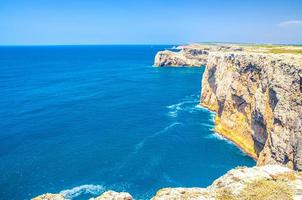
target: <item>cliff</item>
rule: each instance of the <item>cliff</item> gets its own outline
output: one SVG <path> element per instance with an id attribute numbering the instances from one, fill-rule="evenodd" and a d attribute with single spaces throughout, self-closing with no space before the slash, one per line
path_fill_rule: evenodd
<path id="1" fill-rule="evenodd" d="M 218 133 L 231 140 L 252 157 L 256 159 L 258 165 L 279 163 L 286 165 L 295 170 L 302 170 L 302 51 L 302 47 L 274 46 L 251 46 L 219 45 L 200 45 L 196 44 L 183 47 L 180 52 L 163 51 L 158 53 L 155 58 L 155 66 L 207 66 L 202 79 L 201 105 L 215 112 L 216 112 L 215 123 L 215 131 Z"/>

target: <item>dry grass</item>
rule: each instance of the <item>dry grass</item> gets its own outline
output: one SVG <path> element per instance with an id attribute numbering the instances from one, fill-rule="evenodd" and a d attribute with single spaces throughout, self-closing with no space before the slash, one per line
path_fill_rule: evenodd
<path id="1" fill-rule="evenodd" d="M 217 191 L 216 192 L 216 199 L 219 200 L 237 200 L 238 198 L 233 195 L 229 189 L 221 189 Z"/>
<path id="2" fill-rule="evenodd" d="M 296 172 L 292 171 L 293 172 L 288 172 L 276 175 L 277 176 L 272 176 L 274 180 L 290 181 L 293 181 L 297 179 L 298 173 L 296 175 Z"/>
<path id="3" fill-rule="evenodd" d="M 244 200 L 293 200 L 293 193 L 291 189 L 287 186 L 286 182 L 278 180 L 269 180 L 263 179 L 265 180 L 258 180 L 248 184 L 241 192 L 240 197 L 237 199 Z"/>
<path id="4" fill-rule="evenodd" d="M 253 51 L 256 51 L 261 50 L 268 53 L 280 54 L 284 53 L 295 54 L 302 54 L 302 47 L 300 46 L 282 45 L 264 44 L 256 44 L 254 45 L 246 45 L 247 48 Z"/>
<path id="5" fill-rule="evenodd" d="M 284 180 L 279 180 L 269 179 L 271 180 L 264 179 L 260 179 L 247 184 L 245 188 L 241 190 L 239 195 L 234 195 L 229 188 L 218 189 L 216 192 L 216 199 L 219 200 L 293 200 L 293 192 L 288 186 Z M 293 178 L 292 174 L 287 174 L 283 176 L 286 178 L 284 179 L 288 180 L 293 179 Z"/>
<path id="6" fill-rule="evenodd" d="M 298 54 L 302 54 L 302 49 L 295 49 L 279 48 L 273 48 L 268 52 L 278 54 L 283 53 Z"/>

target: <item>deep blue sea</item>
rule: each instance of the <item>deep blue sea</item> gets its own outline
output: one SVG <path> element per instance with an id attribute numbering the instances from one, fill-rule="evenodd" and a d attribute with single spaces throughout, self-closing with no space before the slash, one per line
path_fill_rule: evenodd
<path id="1" fill-rule="evenodd" d="M 232 168 L 238 166 L 254 166 L 254 161 L 245 155 L 231 143 L 215 135 L 213 131 L 213 114 L 198 106 L 203 68 L 152 68 L 154 57 L 157 51 L 167 49 L 173 46 L 149 46 L 49 46 L 27 47 L 0 47 L 0 200 L 17 200 L 28 199 L 47 192 L 64 194 L 71 199 L 87 199 L 110 189 L 118 191 L 128 191 L 137 199 L 146 199 L 154 195 L 157 190 L 164 187 L 190 187 L 206 186 Z"/>

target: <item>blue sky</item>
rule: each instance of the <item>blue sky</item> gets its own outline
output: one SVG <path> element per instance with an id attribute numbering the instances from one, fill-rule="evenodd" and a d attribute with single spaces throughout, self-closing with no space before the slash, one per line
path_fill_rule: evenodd
<path id="1" fill-rule="evenodd" d="M 218 0 L 210 0 L 206 1 L 196 0 L 100 0 L 0 0 L 0 45 L 30 45 L 53 44 L 176 44 L 196 42 L 237 42 L 260 43 L 291 43 L 302 44 L 302 0 L 230 0 L 226 1 Z"/>

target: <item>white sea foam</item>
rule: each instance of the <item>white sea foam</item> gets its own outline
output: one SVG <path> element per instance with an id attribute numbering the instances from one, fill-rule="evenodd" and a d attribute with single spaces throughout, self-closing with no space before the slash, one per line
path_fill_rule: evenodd
<path id="1" fill-rule="evenodd" d="M 199 110 L 205 109 L 199 104 L 198 104 L 194 107 L 197 109 L 201 109 Z"/>
<path id="2" fill-rule="evenodd" d="M 210 119 L 209 120 L 210 122 L 215 123 L 215 116 L 216 114 L 212 112 L 210 114 Z"/>
<path id="3" fill-rule="evenodd" d="M 169 49 L 173 50 L 181 50 L 183 48 L 180 46 L 173 46 L 173 47 Z"/>
<path id="4" fill-rule="evenodd" d="M 168 115 L 171 117 L 177 117 L 179 111 L 183 109 L 182 108 L 181 106 L 185 103 L 184 102 L 180 102 L 182 103 L 179 103 L 167 106 L 167 107 L 169 110 Z"/>
<path id="5" fill-rule="evenodd" d="M 173 122 L 175 123 L 170 124 L 159 131 L 154 133 L 155 134 L 150 135 L 146 137 L 138 143 L 135 145 L 135 149 L 129 154 L 128 155 L 122 163 L 115 167 L 119 170 L 123 168 L 129 161 L 129 160 L 133 158 L 135 154 L 136 154 L 143 148 L 145 144 L 148 140 L 158 136 L 167 132 L 167 131 L 175 126 L 180 125 L 182 125 L 182 123 L 177 122 Z"/>
<path id="6" fill-rule="evenodd" d="M 135 153 L 141 149 L 144 145 L 146 141 L 157 136 L 166 132 L 170 129 L 173 128 L 173 127 L 178 125 L 182 125 L 182 123 L 176 122 L 173 123 L 167 126 L 161 130 L 145 138 L 135 146 Z"/>
<path id="7" fill-rule="evenodd" d="M 173 117 L 173 118 L 177 117 L 180 111 L 185 111 L 191 113 L 195 112 L 196 111 L 200 110 L 200 106 L 199 108 L 198 105 L 196 105 L 199 101 L 197 95 L 191 95 L 187 97 L 182 101 L 165 107 L 169 110 L 168 112 L 168 116 Z"/>
<path id="8" fill-rule="evenodd" d="M 106 190 L 105 189 L 103 186 L 99 185 L 86 184 L 88 185 L 83 185 L 72 188 L 72 189 L 63 190 L 59 193 L 63 195 L 65 199 L 72 200 L 72 199 L 84 194 L 90 194 L 94 196 L 99 195 Z"/>
<path id="9" fill-rule="evenodd" d="M 230 141 L 226 139 L 220 135 L 216 133 L 211 133 L 213 134 L 210 134 L 204 137 L 206 139 L 216 139 L 225 141 L 229 143 L 230 143 L 232 142 L 228 142 Z"/>
<path id="10" fill-rule="evenodd" d="M 215 127 L 214 124 L 202 123 L 199 124 L 202 125 L 204 127 L 210 128 L 211 130 Z"/>
<path id="11" fill-rule="evenodd" d="M 243 156 L 247 156 L 247 154 L 240 148 L 238 148 L 236 144 L 230 140 L 227 139 L 217 133 L 214 132 L 213 134 L 210 134 L 204 137 L 206 139 L 210 139 L 221 140 L 236 148 L 237 149 L 239 154 Z"/>

